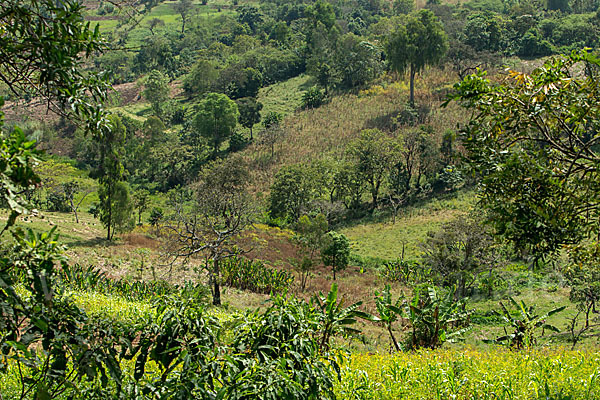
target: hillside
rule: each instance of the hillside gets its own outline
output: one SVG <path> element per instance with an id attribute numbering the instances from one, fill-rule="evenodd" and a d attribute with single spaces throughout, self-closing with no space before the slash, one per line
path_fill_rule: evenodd
<path id="1" fill-rule="evenodd" d="M 599 235 L 600 95 L 600 5 L 599 1 L 403 0 L 135 0 L 129 1 L 5 0 L 0 7 L 0 400 L 169 399 L 371 399 L 554 399 L 600 399 Z"/>

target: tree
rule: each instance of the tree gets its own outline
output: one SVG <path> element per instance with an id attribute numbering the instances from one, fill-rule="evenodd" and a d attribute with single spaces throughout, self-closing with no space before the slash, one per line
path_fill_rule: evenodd
<path id="1" fill-rule="evenodd" d="M 121 181 L 117 181 L 111 184 L 101 184 L 98 191 L 98 195 L 100 199 L 100 205 L 101 211 L 99 216 L 100 220 L 107 229 L 107 240 L 112 240 L 115 233 L 120 233 L 130 231 L 133 227 L 134 220 L 133 217 L 133 207 L 129 195 L 129 191 L 125 182 Z"/>
<path id="2" fill-rule="evenodd" d="M 82 188 L 82 184 L 77 181 L 73 180 L 62 184 L 61 188 L 69 204 L 70 211 L 73 212 L 76 219 L 76 223 L 79 223 L 78 215 L 77 213 L 82 203 L 87 196 L 89 194 L 93 192 L 92 188 Z M 77 201 L 75 199 L 78 192 L 82 191 L 83 190 L 82 194 Z"/>
<path id="3" fill-rule="evenodd" d="M 336 68 L 339 72 L 342 85 L 347 88 L 354 88 L 366 85 L 374 79 L 378 77 L 383 71 L 382 52 L 380 48 L 374 44 L 364 40 L 353 34 L 350 33 L 341 37 L 338 42 L 338 47 L 335 56 Z"/>
<path id="4" fill-rule="evenodd" d="M 243 24 L 247 24 L 254 33 L 258 24 L 262 23 L 263 19 L 258 8 L 256 6 L 246 5 L 242 5 L 238 10 L 239 14 L 238 15 L 238 21 Z"/>
<path id="5" fill-rule="evenodd" d="M 600 128 L 600 60 L 585 51 L 549 59 L 531 74 L 512 72 L 500 83 L 491 83 L 482 72 L 467 77 L 455 87 L 454 98 L 464 107 L 472 111 L 473 119 L 460 131 L 470 168 L 480 176 L 480 204 L 489 211 L 489 220 L 498 233 L 514 243 L 516 247 L 533 255 L 535 266 L 542 257 L 555 254 L 565 245 L 579 244 L 590 238 L 596 238 L 599 232 L 597 221 L 600 214 L 600 193 L 597 189 L 599 174 L 600 156 L 597 149 L 600 138 L 597 134 Z M 586 74 L 575 74 L 581 70 Z"/>
<path id="6" fill-rule="evenodd" d="M 348 266 L 350 254 L 350 243 L 345 235 L 334 231 L 330 231 L 325 236 L 323 247 L 321 253 L 322 260 L 325 266 L 331 266 L 333 275 L 333 280 L 336 281 L 336 272 L 343 270 Z"/>
<path id="7" fill-rule="evenodd" d="M 97 173 L 100 185 L 98 193 L 100 202 L 100 220 L 107 229 L 107 240 L 112 240 L 115 232 L 115 230 L 124 231 L 130 226 L 128 222 L 131 216 L 131 208 L 127 188 L 121 181 L 123 176 L 124 170 L 123 165 L 121 161 L 126 132 L 125 128 L 119 117 L 115 116 L 110 116 L 111 129 L 104 137 L 99 147 L 100 157 L 100 166 Z"/>
<path id="8" fill-rule="evenodd" d="M 155 29 L 159 26 L 164 26 L 165 24 L 163 20 L 159 18 L 153 18 L 148 21 L 148 27 L 152 35 L 154 35 L 155 34 L 154 29 Z"/>
<path id="9" fill-rule="evenodd" d="M 142 188 L 134 191 L 133 196 L 133 205 L 138 212 L 138 225 L 141 225 L 141 217 L 143 212 L 148 208 L 150 201 L 150 194 L 147 190 Z"/>
<path id="10" fill-rule="evenodd" d="M 221 305 L 220 285 L 221 281 L 220 263 L 223 259 L 237 255 L 241 252 L 235 242 L 238 237 L 254 219 L 254 211 L 252 202 L 247 191 L 250 181 L 247 165 L 242 158 L 232 156 L 221 162 L 213 162 L 202 172 L 194 190 L 194 205 L 191 213 L 186 213 L 180 203 L 175 213 L 165 225 L 167 237 L 166 250 L 172 261 L 181 260 L 185 263 L 194 258 L 205 256 L 204 268 L 208 274 L 214 305 Z"/>
<path id="11" fill-rule="evenodd" d="M 428 65 L 434 65 L 442 59 L 447 49 L 447 38 L 442 26 L 433 13 L 428 10 L 422 10 L 417 13 L 407 17 L 406 25 L 399 25 L 395 31 L 386 39 L 385 50 L 391 69 L 399 73 L 403 73 L 408 69 L 410 82 L 410 104 L 414 107 L 414 76 Z"/>
<path id="12" fill-rule="evenodd" d="M 183 79 L 183 87 L 186 94 L 198 96 L 211 91 L 215 85 L 219 74 L 213 62 L 206 60 L 199 60 L 194 65 L 190 73 Z"/>
<path id="13" fill-rule="evenodd" d="M 548 10 L 558 10 L 564 12 L 568 12 L 570 9 L 569 0 L 546 0 L 546 6 Z"/>
<path id="14" fill-rule="evenodd" d="M 272 184 L 269 199 L 269 213 L 272 218 L 281 218 L 292 222 L 297 221 L 301 214 L 308 206 L 309 201 L 313 199 L 313 186 L 311 178 L 308 172 L 308 167 L 300 164 L 285 166 L 278 171 Z"/>
<path id="15" fill-rule="evenodd" d="M 192 0 L 180 0 L 173 5 L 176 12 L 180 15 L 182 20 L 181 33 L 183 35 L 185 31 L 185 26 L 189 18 L 194 6 Z"/>
<path id="16" fill-rule="evenodd" d="M 30 229 L 27 234 L 17 228 L 10 240 L 1 239 L 3 244 L 11 243 L 12 249 L 0 258 L 0 310 L 0 350 L 3 356 L 2 367 L 4 371 L 10 365 L 22 372 L 16 380 L 20 384 L 19 397 L 47 399 L 59 396 L 76 396 L 75 389 L 82 381 L 92 381 L 101 374 L 115 381 L 121 380 L 121 370 L 114 351 L 102 339 L 98 327 L 62 291 L 56 280 L 58 266 L 67 267 L 66 257 L 57 241 L 54 229 L 47 233 L 35 233 Z M 82 66 L 90 55 L 103 49 L 98 31 L 83 23 L 84 6 L 78 1 L 31 0 L 27 1 L 5 0 L 0 3 L 0 12 L 2 23 L 0 38 L 0 78 L 17 98 L 28 94 L 39 98 L 47 104 L 49 109 L 82 123 L 99 140 L 111 127 L 101 103 L 106 97 L 106 83 L 97 76 L 83 72 Z M 35 142 L 27 140 L 21 128 L 15 127 L 0 135 L 0 199 L 8 208 L 10 212 L 0 236 L 15 223 L 16 217 L 29 211 L 30 206 L 23 194 L 40 183 L 32 167 L 39 152 L 35 150 Z M 0 109 L 0 129 L 4 131 L 3 114 Z M 100 384 L 106 390 L 109 381 Z M 25 290 L 14 290 L 20 285 Z"/>
<path id="17" fill-rule="evenodd" d="M 394 9 L 394 13 L 397 15 L 405 14 L 405 15 L 409 14 L 414 11 L 415 5 L 415 0 L 394 0 L 393 9 Z"/>
<path id="18" fill-rule="evenodd" d="M 257 97 L 263 82 L 262 74 L 256 69 L 249 67 L 245 67 L 240 64 L 233 64 L 220 71 L 219 82 L 219 86 L 223 92 L 233 99 L 236 99 L 244 97 Z"/>
<path id="19" fill-rule="evenodd" d="M 334 200 L 341 201 L 347 209 L 352 209 L 356 210 L 360 207 L 363 194 L 365 190 L 365 181 L 357 167 L 357 165 L 350 161 L 346 160 L 340 166 L 334 174 L 333 179 Z"/>
<path id="20" fill-rule="evenodd" d="M 144 123 L 142 129 L 144 136 L 145 142 L 152 146 L 159 144 L 164 142 L 167 138 L 165 134 L 166 126 L 161 120 L 161 119 L 155 116 L 149 116 Z M 147 147 L 144 151 L 148 151 Z"/>
<path id="21" fill-rule="evenodd" d="M 152 110 L 157 117 L 161 118 L 162 114 L 162 105 L 168 100 L 169 96 L 168 78 L 159 70 L 152 70 L 144 81 L 144 86 L 143 95 L 151 104 Z"/>
<path id="22" fill-rule="evenodd" d="M 321 212 L 312 218 L 307 215 L 303 215 L 298 221 L 296 225 L 297 234 L 295 237 L 296 242 L 309 254 L 301 261 L 301 270 L 302 274 L 301 279 L 301 290 L 304 290 L 307 282 L 308 275 L 314 264 L 316 253 L 320 251 L 323 246 L 324 236 L 328 229 L 328 223 L 326 218 Z"/>
<path id="23" fill-rule="evenodd" d="M 460 217 L 455 220 L 445 224 L 439 232 L 428 232 L 428 237 L 423 246 L 424 250 L 423 260 L 424 264 L 430 266 L 432 271 L 436 273 L 446 287 L 456 286 L 455 299 L 460 299 L 466 296 L 468 291 L 476 280 L 478 274 L 485 270 L 493 270 L 496 265 L 493 248 L 493 243 L 490 235 L 477 219 Z"/>
<path id="24" fill-rule="evenodd" d="M 473 14 L 469 16 L 463 30 L 464 39 L 465 43 L 477 51 L 482 52 L 486 51 L 495 52 L 499 51 L 505 46 L 504 41 L 505 39 L 506 29 L 500 16 L 493 14 L 486 13 Z"/>
<path id="25" fill-rule="evenodd" d="M 357 169 L 362 178 L 369 185 L 372 198 L 372 206 L 374 210 L 378 206 L 379 194 L 381 186 L 385 181 L 388 173 L 399 157 L 399 146 L 395 143 L 393 139 L 389 138 L 382 132 L 376 129 L 362 131 L 359 138 L 351 142 L 347 150 L 348 154 L 354 161 Z"/>
<path id="26" fill-rule="evenodd" d="M 250 140 L 254 139 L 253 138 L 253 131 L 252 129 L 254 125 L 259 123 L 261 119 L 260 111 L 262 110 L 263 104 L 252 97 L 247 97 L 236 100 L 236 101 L 240 115 L 239 118 L 239 123 L 244 127 L 250 129 Z"/>
<path id="27" fill-rule="evenodd" d="M 215 158 L 223 141 L 229 138 L 233 133 L 238 121 L 239 113 L 236 103 L 224 94 L 214 93 L 210 93 L 197 105 L 197 111 L 192 124 L 194 132 L 209 140 L 213 149 L 213 156 Z"/>
<path id="28" fill-rule="evenodd" d="M 262 122 L 265 129 L 262 132 L 261 143 L 265 145 L 270 147 L 271 151 L 271 158 L 275 157 L 274 156 L 274 149 L 275 145 L 279 139 L 283 136 L 283 131 L 280 125 L 283 118 L 281 114 L 280 114 L 271 110 L 264 118 Z"/>
<path id="29" fill-rule="evenodd" d="M 82 23 L 80 17 L 83 12 L 84 6 L 81 2 L 73 0 L 34 0 L 26 2 L 14 0 L 5 0 L 0 3 L 0 12 L 2 23 L 0 38 L 0 79 L 17 99 L 26 95 L 32 98 L 39 97 L 47 104 L 48 109 L 60 115 L 85 124 L 86 131 L 94 133 L 99 138 L 109 127 L 106 118 L 106 112 L 102 106 L 109 88 L 108 77 L 101 73 L 85 73 L 83 66 L 91 56 L 105 48 L 98 29 Z"/>

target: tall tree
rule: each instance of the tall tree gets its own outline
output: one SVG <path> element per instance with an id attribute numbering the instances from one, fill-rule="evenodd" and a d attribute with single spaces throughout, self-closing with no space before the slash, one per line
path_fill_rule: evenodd
<path id="1" fill-rule="evenodd" d="M 173 261 L 180 260 L 186 262 L 192 258 L 205 257 L 204 267 L 208 274 L 214 305 L 221 305 L 220 285 L 221 281 L 220 264 L 223 259 L 239 254 L 240 250 L 236 243 L 236 239 L 253 220 L 254 214 L 252 202 L 247 190 L 250 183 L 250 177 L 247 164 L 239 157 L 232 156 L 221 162 L 213 162 L 200 174 L 200 178 L 194 189 L 193 209 L 191 213 L 186 213 L 183 207 L 176 207 L 175 215 L 166 223 L 167 253 Z"/>
<path id="2" fill-rule="evenodd" d="M 347 150 L 348 154 L 352 159 L 356 166 L 357 170 L 361 177 L 369 185 L 372 198 L 372 207 L 376 208 L 378 204 L 380 189 L 391 169 L 398 161 L 400 157 L 400 148 L 396 142 L 377 129 L 363 130 L 359 138 L 351 142 Z"/>
<path id="3" fill-rule="evenodd" d="M 239 113 L 236 103 L 224 94 L 214 93 L 209 93 L 198 105 L 196 114 L 193 121 L 193 127 L 194 133 L 209 140 L 213 149 L 213 157 L 217 157 L 216 156 L 222 143 L 232 135 L 236 126 L 238 121 Z"/>
<path id="4" fill-rule="evenodd" d="M 144 81 L 144 86 L 143 95 L 151 104 L 152 109 L 155 115 L 160 118 L 162 117 L 162 112 L 163 104 L 168 100 L 169 96 L 168 78 L 159 70 L 152 70 Z"/>
<path id="5" fill-rule="evenodd" d="M 193 5 L 192 0 L 180 0 L 173 5 L 176 12 L 180 15 L 182 20 L 181 31 L 182 36 L 185 32 L 185 26 L 188 21 L 193 10 Z"/>
<path id="6" fill-rule="evenodd" d="M 324 244 L 321 253 L 323 263 L 327 266 L 331 266 L 333 275 L 333 280 L 336 281 L 336 272 L 343 270 L 348 266 L 350 255 L 350 245 L 349 241 L 345 235 L 334 231 L 330 231 L 325 235 Z"/>
<path id="7" fill-rule="evenodd" d="M 489 210 L 490 221 L 499 233 L 516 244 L 518 248 L 526 250 L 535 255 L 534 262 L 546 255 L 555 254 L 566 245 L 581 244 L 598 237 L 600 230 L 597 222 L 600 216 L 600 154 L 598 150 L 600 123 L 600 59 L 585 51 L 548 60 L 530 74 L 512 72 L 499 84 L 490 82 L 483 72 L 466 77 L 456 88 L 455 99 L 472 112 L 472 120 L 460 131 L 469 164 L 481 178 L 481 204 Z"/>
<path id="8" fill-rule="evenodd" d="M 150 194 L 148 190 L 142 188 L 137 190 L 133 194 L 133 205 L 138 212 L 138 225 L 141 225 L 141 221 L 142 213 L 147 210 L 150 203 Z"/>
<path id="9" fill-rule="evenodd" d="M 253 126 L 259 123 L 261 119 L 260 111 L 264 108 L 262 103 L 258 101 L 253 97 L 247 97 L 236 100 L 238 108 L 240 114 L 239 119 L 240 124 L 250 130 L 250 140 L 254 139 L 253 138 Z"/>
<path id="10" fill-rule="evenodd" d="M 386 39 L 385 50 L 391 69 L 403 74 L 408 69 L 410 82 L 410 104 L 414 106 L 414 84 L 415 76 L 428 65 L 434 65 L 442 59 L 448 47 L 446 35 L 441 24 L 432 12 L 428 10 L 422 10 L 415 14 L 408 16 L 404 25 L 399 25 L 395 31 Z"/>
<path id="11" fill-rule="evenodd" d="M 111 127 L 110 131 L 105 135 L 99 146 L 100 164 L 99 170 L 97 173 L 100 185 L 99 191 L 100 207 L 100 219 L 107 230 L 107 240 L 112 240 L 116 230 L 125 230 L 129 225 L 127 220 L 131 217 L 128 193 L 126 187 L 122 182 L 124 168 L 121 161 L 126 134 L 126 129 L 118 116 L 110 116 Z"/>

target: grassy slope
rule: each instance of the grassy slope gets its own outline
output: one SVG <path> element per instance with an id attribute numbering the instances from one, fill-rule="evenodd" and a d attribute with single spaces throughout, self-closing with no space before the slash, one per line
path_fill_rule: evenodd
<path id="1" fill-rule="evenodd" d="M 445 199 L 429 201 L 418 207 L 411 207 L 400 212 L 394 224 L 391 217 L 386 216 L 383 222 L 359 223 L 340 230 L 351 240 L 352 251 L 356 254 L 365 257 L 392 260 L 400 257 L 404 248 L 405 257 L 410 258 L 420 255 L 420 243 L 426 238 L 428 231 L 436 231 L 443 223 L 448 222 L 463 214 L 467 213 L 472 208 L 476 198 L 472 192 L 460 193 Z"/>
<path id="2" fill-rule="evenodd" d="M 330 102 L 316 109 L 298 111 L 288 116 L 283 123 L 284 136 L 275 144 L 275 154 L 271 159 L 271 150 L 269 146 L 261 143 L 261 132 L 256 133 L 257 139 L 244 153 L 253 164 L 253 169 L 259 191 L 267 192 L 275 173 L 284 165 L 307 162 L 328 157 L 335 159 L 343 158 L 348 142 L 357 137 L 363 129 L 376 128 L 388 131 L 393 125 L 393 119 L 406 104 L 408 92 L 405 83 L 389 83 L 387 79 L 382 85 L 377 85 L 368 91 L 357 94 L 346 94 L 333 97 Z M 416 94 L 417 102 L 429 106 L 432 111 L 427 121 L 440 134 L 449 129 L 455 129 L 457 122 L 464 120 L 464 114 L 453 104 L 443 110 L 439 108 L 442 96 L 434 93 L 434 88 L 447 87 L 455 81 L 455 77 L 450 73 L 435 68 L 427 70 L 417 79 Z M 270 104 L 284 102 L 281 98 L 290 96 L 285 87 L 291 83 L 283 82 L 268 88 L 270 94 L 280 97 L 270 100 Z"/>

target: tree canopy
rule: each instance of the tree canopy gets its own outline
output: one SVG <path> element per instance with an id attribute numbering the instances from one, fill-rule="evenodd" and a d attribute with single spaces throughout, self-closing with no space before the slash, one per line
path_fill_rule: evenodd
<path id="1" fill-rule="evenodd" d="M 600 60 L 585 50 L 550 59 L 530 74 L 511 71 L 501 83 L 492 83 L 483 71 L 469 76 L 455 86 L 456 92 L 454 98 L 473 113 L 472 119 L 462 130 L 463 141 L 471 167 L 481 178 L 481 202 L 489 211 L 490 220 L 500 234 L 539 257 L 557 252 L 563 245 L 580 243 L 585 238 L 596 237 L 599 232 L 597 221 L 600 216 L 600 189 L 599 185 L 600 159 L 598 148 L 600 141 Z"/>
<path id="2" fill-rule="evenodd" d="M 208 93 L 198 105 L 196 114 L 193 121 L 193 128 L 197 134 L 209 140 L 213 149 L 213 157 L 217 153 L 222 143 L 232 135 L 238 121 L 239 113 L 237 104 L 227 96 L 219 93 Z"/>
<path id="3" fill-rule="evenodd" d="M 428 65 L 436 64 L 442 59 L 448 47 L 446 35 L 441 24 L 432 12 L 428 10 L 421 10 L 416 14 L 408 15 L 405 24 L 398 25 L 397 29 L 387 38 L 385 49 L 391 69 L 403 74 L 408 69 L 410 76 L 410 103 L 414 105 L 414 81 L 415 75 Z"/>

